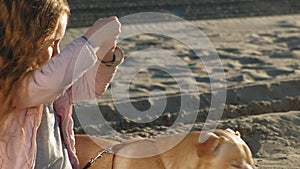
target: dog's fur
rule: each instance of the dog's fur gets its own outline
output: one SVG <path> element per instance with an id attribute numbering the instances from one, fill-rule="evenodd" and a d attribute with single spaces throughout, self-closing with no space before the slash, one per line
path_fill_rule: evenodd
<path id="1" fill-rule="evenodd" d="M 159 137 L 154 140 L 148 139 L 135 139 L 120 143 L 114 141 L 83 135 L 76 135 L 76 142 L 77 154 L 80 161 L 81 168 L 92 158 L 96 156 L 98 152 L 103 150 L 103 147 L 107 148 L 108 147 L 113 146 L 112 151 L 113 149 L 114 154 L 104 154 L 103 157 L 98 159 L 91 168 L 98 169 L 182 169 L 252 169 L 253 162 L 251 152 L 245 142 L 240 138 L 240 134 L 231 130 L 216 130 L 214 131 L 192 132 L 185 134 L 178 134 L 167 136 Z"/>

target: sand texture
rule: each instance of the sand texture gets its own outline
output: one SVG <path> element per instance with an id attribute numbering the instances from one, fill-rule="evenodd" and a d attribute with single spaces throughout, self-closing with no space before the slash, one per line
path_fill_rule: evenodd
<path id="1" fill-rule="evenodd" d="M 252 150 L 257 168 L 264 169 L 293 169 L 300 168 L 300 145 L 299 140 L 300 132 L 300 15 L 284 15 L 278 16 L 205 20 L 197 20 L 190 22 L 206 35 L 217 52 L 223 67 L 211 71 L 216 72 L 224 70 L 226 81 L 226 103 L 222 117 L 219 121 L 218 128 L 231 128 L 239 131 Z M 174 74 L 157 69 L 170 66 L 167 57 L 161 56 L 161 60 L 149 57 L 145 58 L 141 57 L 142 53 L 135 54 L 135 52 L 150 49 L 167 51 L 187 65 L 192 72 L 194 81 L 199 91 L 194 91 L 200 99 L 198 114 L 192 130 L 201 130 L 208 115 L 211 98 L 211 80 L 208 72 L 201 60 L 191 48 L 175 38 L 154 34 L 141 34 L 121 40 L 118 45 L 126 52 L 127 58 L 114 79 L 112 87 L 125 85 L 121 78 L 130 74 L 133 67 L 142 68 L 131 80 L 128 91 L 130 100 L 122 99 L 124 94 L 120 92 L 118 97 L 113 101 L 111 88 L 101 97 L 97 101 L 107 124 L 115 128 L 114 132 L 106 130 L 103 121 L 99 122 L 96 118 L 98 111 L 93 111 L 99 107 L 89 102 L 77 104 L 78 113 L 90 123 L 80 124 L 75 116 L 75 131 L 81 133 L 86 131 L 107 138 L 122 140 L 138 135 L 145 137 L 154 137 L 158 135 L 174 133 L 183 131 L 188 127 L 183 123 L 175 130 L 167 130 L 174 122 L 178 115 L 181 116 L 178 106 L 182 95 L 178 82 L 185 79 L 184 67 L 173 68 Z M 163 112 L 158 112 L 159 117 L 148 123 L 139 124 L 121 116 L 115 106 L 131 102 L 138 111 L 146 111 L 150 107 L 163 102 L 165 98 L 169 102 Z M 156 23 L 123 25 L 122 31 L 125 33 L 136 28 L 140 30 L 150 29 L 169 29 L 171 25 Z M 67 31 L 63 46 L 86 31 L 86 28 L 71 28 Z M 172 31 L 187 38 L 193 33 L 184 31 L 182 22 L 178 22 L 172 27 Z M 149 63 L 159 68 L 145 68 L 137 66 Z M 195 45 L 204 46 L 203 41 L 199 40 Z M 203 50 L 203 55 L 209 57 L 210 53 Z M 183 116 L 188 116 L 190 112 L 186 112 Z M 156 93 L 152 91 L 160 91 Z"/>

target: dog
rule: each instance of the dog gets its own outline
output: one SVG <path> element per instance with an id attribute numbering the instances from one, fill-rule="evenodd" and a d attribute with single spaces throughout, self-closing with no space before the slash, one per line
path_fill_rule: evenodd
<path id="1" fill-rule="evenodd" d="M 111 140 L 104 139 L 96 137 L 92 137 L 85 135 L 75 135 L 77 153 L 80 163 L 80 167 L 83 168 L 88 163 L 90 159 L 96 156 L 99 151 L 104 151 L 103 147 L 107 148 L 111 147 L 111 153 L 102 154 L 102 157 L 96 160 L 94 164 L 89 168 L 94 169 L 253 169 L 253 161 L 251 152 L 248 146 L 241 138 L 240 133 L 229 129 L 225 130 L 218 129 L 214 131 L 197 131 L 158 137 L 155 139 L 134 139 L 123 142 L 122 143 Z"/>

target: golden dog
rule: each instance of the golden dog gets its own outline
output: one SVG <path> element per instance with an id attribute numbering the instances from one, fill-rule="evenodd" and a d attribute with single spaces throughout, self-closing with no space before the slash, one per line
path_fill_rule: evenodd
<path id="1" fill-rule="evenodd" d="M 103 147 L 107 148 L 112 146 L 112 153 L 105 154 L 100 158 L 95 161 L 91 168 L 96 169 L 252 169 L 253 161 L 251 151 L 244 141 L 241 139 L 240 134 L 229 129 L 225 130 L 218 130 L 212 131 L 193 132 L 182 134 L 177 134 L 159 137 L 154 140 L 150 139 L 135 139 L 127 141 L 121 143 L 109 140 L 83 135 L 76 135 L 76 143 L 77 153 L 82 169 L 87 164 L 90 159 L 96 156 L 98 152 L 103 150 Z"/>

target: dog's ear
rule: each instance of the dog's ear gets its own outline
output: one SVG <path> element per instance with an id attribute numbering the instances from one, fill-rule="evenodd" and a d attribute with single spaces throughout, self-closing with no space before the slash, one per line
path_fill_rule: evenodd
<path id="1" fill-rule="evenodd" d="M 235 131 L 229 128 L 228 128 L 225 130 L 233 134 L 234 134 L 239 137 L 241 137 L 241 135 L 239 131 Z"/>
<path id="2" fill-rule="evenodd" d="M 198 157 L 202 157 L 206 155 L 210 154 L 217 150 L 217 149 L 225 140 L 226 139 L 222 136 L 220 137 L 213 133 L 213 132 L 209 132 L 200 135 L 198 141 L 198 145 L 197 143 L 196 148 L 198 156 Z"/>

